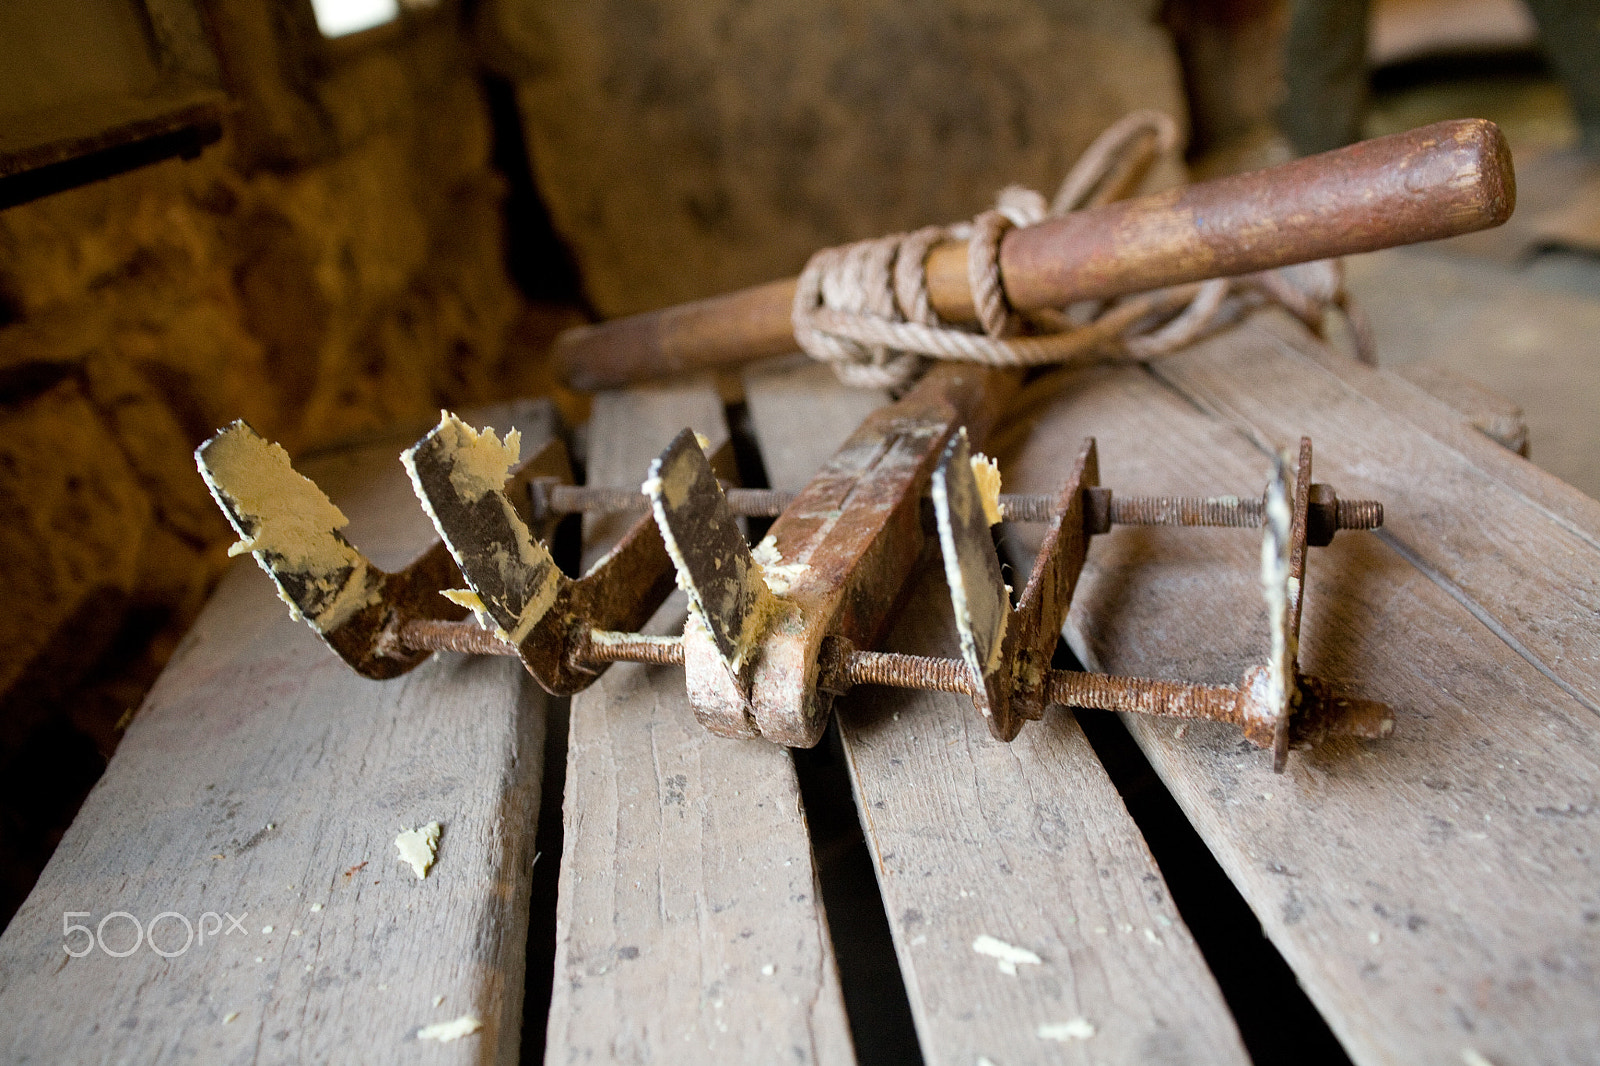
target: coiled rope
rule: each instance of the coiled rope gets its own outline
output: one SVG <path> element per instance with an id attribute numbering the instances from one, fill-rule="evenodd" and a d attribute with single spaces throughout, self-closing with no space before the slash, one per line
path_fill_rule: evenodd
<path id="1" fill-rule="evenodd" d="M 1027 366 L 1120 357 L 1143 361 L 1176 351 L 1267 301 L 1276 302 L 1320 334 L 1329 307 L 1340 307 L 1351 321 L 1359 359 L 1372 363 L 1370 336 L 1349 301 L 1340 260 L 1323 260 L 1237 277 L 1179 285 L 1106 302 L 1074 316 L 1064 309 L 1019 314 L 1008 303 L 1000 273 L 999 248 L 1005 232 L 1083 208 L 1136 153 L 1148 150 L 1152 133 L 1158 153 L 1171 152 L 1179 142 L 1176 123 L 1164 113 L 1142 110 L 1124 117 L 1101 134 L 1079 158 L 1050 202 L 1035 191 L 1014 185 L 1001 191 L 996 206 L 967 223 L 930 227 L 826 249 L 813 255 L 800 277 L 792 313 L 794 334 L 804 352 L 831 365 L 844 384 L 900 390 L 918 376 L 927 357 L 1008 366 Z M 934 245 L 951 240 L 968 241 L 967 274 L 978 322 L 976 330 L 942 321 L 932 307 L 926 261 Z"/>

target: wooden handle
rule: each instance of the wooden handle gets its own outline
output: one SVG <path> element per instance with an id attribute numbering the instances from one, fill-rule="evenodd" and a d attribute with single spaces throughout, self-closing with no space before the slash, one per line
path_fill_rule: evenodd
<path id="1" fill-rule="evenodd" d="M 1510 152 L 1497 126 L 1484 119 L 1446 121 L 1280 165 L 1051 218 L 1035 226 L 1010 230 L 1000 243 L 1000 271 L 1009 302 L 1020 312 L 1060 307 L 1077 300 L 1108 297 L 1463 234 L 1502 224 L 1514 210 L 1515 188 Z M 562 377 L 577 389 L 598 389 L 794 351 L 790 312 L 797 281 L 788 279 L 716 297 L 565 332 L 555 344 Z M 935 309 L 945 321 L 972 322 L 974 315 L 966 275 L 966 244 L 949 241 L 928 255 L 929 290 Z"/>

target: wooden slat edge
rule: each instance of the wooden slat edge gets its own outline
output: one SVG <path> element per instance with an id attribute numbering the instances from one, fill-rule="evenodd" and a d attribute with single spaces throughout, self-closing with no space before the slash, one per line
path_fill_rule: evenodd
<path id="1" fill-rule="evenodd" d="M 682 668 L 617 665 L 573 700 L 564 814 L 565 841 L 559 889 L 556 971 L 545 1061 L 769 1062 L 842 1063 L 855 1059 L 792 760 L 787 751 L 763 741 L 735 741 L 709 735 L 695 720 L 687 702 Z M 719 444 L 727 438 L 721 403 L 713 386 L 694 385 L 598 395 L 591 424 L 591 483 L 627 486 L 642 481 L 648 463 L 687 424 Z M 680 632 L 684 607 L 679 593 L 651 621 L 657 632 Z M 591 523 L 591 540 L 615 531 L 615 522 Z"/>

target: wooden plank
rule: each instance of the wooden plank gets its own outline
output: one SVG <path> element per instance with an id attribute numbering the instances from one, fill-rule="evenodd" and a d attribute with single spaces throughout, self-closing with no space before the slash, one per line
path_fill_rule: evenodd
<path id="1" fill-rule="evenodd" d="M 1053 712 L 1010 745 L 994 741 L 968 699 L 947 694 L 862 688 L 840 703 L 839 712 L 845 751 L 926 1063 L 1081 1061 L 1163 1063 L 1248 1061 L 1220 992 L 1174 906 L 1152 857 L 1072 715 Z M 799 488 L 883 396 L 841 388 L 827 368 L 813 364 L 747 374 L 746 394 L 767 470 L 776 488 Z M 888 647 L 927 654 L 959 655 L 942 568 L 934 557 L 889 639 Z M 1035 953 L 1043 961 L 1008 975 L 972 947 L 984 935 Z M 1040 1028 L 1082 1018 L 1095 1028 L 1091 1038 L 1061 1044 L 1040 1036 Z"/>
<path id="2" fill-rule="evenodd" d="M 1460 1063 L 1473 1051 L 1493 1062 L 1587 1063 L 1600 1043 L 1600 871 L 1600 752 L 1596 717 L 1513 649 L 1411 559 L 1420 524 L 1494 527 L 1514 505 L 1490 478 L 1459 475 L 1452 487 L 1431 485 L 1437 443 L 1411 440 L 1382 461 L 1350 443 L 1404 422 L 1376 405 L 1339 434 L 1324 411 L 1331 391 L 1316 379 L 1302 393 L 1277 395 L 1282 418 L 1314 434 L 1317 476 L 1348 496 L 1382 487 L 1393 535 L 1342 534 L 1310 559 L 1301 651 L 1306 671 L 1353 681 L 1359 693 L 1396 707 L 1397 733 L 1382 742 L 1344 741 L 1292 757 L 1283 776 L 1227 726 L 1124 720 L 1356 1063 Z M 1259 537 L 1254 532 L 1141 528 L 1095 538 L 1066 632 L 1075 652 L 1094 669 L 1230 684 L 1267 650 L 1265 612 L 1258 589 Z M 1118 492 L 1250 493 L 1266 479 L 1266 457 L 1237 432 L 1138 368 L 1083 372 L 1041 410 L 1018 454 L 1001 458 L 1012 488 L 1041 491 L 1059 477 L 1059 458 L 1089 434 L 1099 438 L 1103 482 Z M 1218 343 L 1237 354 L 1232 395 L 1263 405 L 1276 386 L 1247 341 L 1235 334 Z M 1468 544 L 1460 549 L 1464 564 L 1509 583 L 1513 561 Z M 1514 598 L 1538 603 L 1550 590 L 1533 574 L 1519 581 Z M 1592 554 L 1566 559 L 1578 579 L 1597 569 Z M 1214 383 L 1225 379 L 1224 355 L 1211 351 Z M 1512 458 L 1482 437 L 1481 448 Z"/>
<path id="3" fill-rule="evenodd" d="M 687 702 L 682 668 L 618 664 L 573 700 L 564 812 L 565 840 L 559 888 L 556 971 L 545 1061 L 732 1062 L 842 1063 L 854 1058 L 792 759 L 787 750 L 763 741 L 736 741 L 712 736 L 697 723 Z M 589 480 L 596 485 L 637 485 L 651 460 L 687 424 L 719 444 L 727 438 L 721 402 L 710 384 L 597 395 L 591 420 Z M 685 614 L 679 592 L 651 620 L 654 632 L 680 632 Z M 587 549 L 591 557 L 620 531 L 614 518 L 591 524 Z"/>
<path id="4" fill-rule="evenodd" d="M 1444 364 L 1432 361 L 1423 361 L 1394 368 L 1395 373 L 1460 414 L 1478 430 L 1502 446 L 1526 458 L 1528 454 L 1528 428 L 1524 412 L 1519 405 Z"/>
<path id="5" fill-rule="evenodd" d="M 159 681 L 28 899 L 0 940 L 0 1058 L 9 1061 L 330 1061 L 360 1057 L 397 1061 L 423 1052 L 440 1063 L 518 1060 L 529 879 L 541 773 L 544 699 L 516 662 L 442 655 L 400 678 L 379 683 L 355 676 L 285 610 L 252 559 L 235 564 Z M 353 520 L 347 532 L 380 566 L 400 566 L 435 537 L 398 462 L 401 442 L 325 458 L 307 467 Z M 79 959 L 84 933 L 63 939 L 63 913 L 86 911 L 70 921 L 97 927 L 109 913 L 125 912 L 154 932 L 165 959 L 146 942 L 125 958 L 112 957 L 98 946 Z M 392 842 L 398 831 L 437 820 L 444 826 L 436 865 L 423 881 L 400 862 Z M 417 1046 L 418 1028 L 466 1014 L 480 1018 L 484 1030 L 453 1043 Z M 530 444 L 547 439 L 555 423 L 547 405 L 519 411 Z M 105 946 L 118 952 L 135 942 L 132 921 L 118 916 L 103 926 Z M 196 935 L 184 951 L 186 920 Z"/>
<path id="6" fill-rule="evenodd" d="M 1383 538 L 1469 606 L 1476 617 L 1575 698 L 1600 715 L 1600 539 L 1600 504 L 1478 435 L 1409 383 L 1327 352 L 1297 325 L 1265 316 L 1246 328 L 1155 365 L 1156 373 L 1189 398 L 1239 426 L 1260 443 L 1310 434 L 1324 449 L 1316 471 L 1345 493 L 1388 500 Z"/>

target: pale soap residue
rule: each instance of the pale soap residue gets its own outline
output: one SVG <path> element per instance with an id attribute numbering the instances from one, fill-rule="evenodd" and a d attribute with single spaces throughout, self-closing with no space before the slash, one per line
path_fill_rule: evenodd
<path id="1" fill-rule="evenodd" d="M 1001 485 L 1002 481 L 998 463 L 980 452 L 970 456 L 970 465 L 977 484 L 985 518 L 990 526 L 1002 521 L 1000 503 Z"/>
<path id="2" fill-rule="evenodd" d="M 764 581 L 772 593 L 780 597 L 786 595 L 796 580 L 811 568 L 808 563 L 800 562 L 784 563 L 774 537 L 769 535 L 757 544 L 752 554 Z"/>
<path id="3" fill-rule="evenodd" d="M 1065 1042 L 1090 1039 L 1096 1035 L 1095 1026 L 1085 1018 L 1079 1017 L 1060 1023 L 1041 1023 L 1036 1030 L 1039 1039 Z"/>
<path id="4" fill-rule="evenodd" d="M 1465 1066 L 1496 1066 L 1489 1058 L 1472 1047 L 1463 1047 L 1461 1053 L 1461 1058 Z"/>
<path id="5" fill-rule="evenodd" d="M 311 481 L 293 469 L 287 452 L 278 444 L 261 437 L 239 422 L 206 444 L 199 468 L 203 479 L 243 539 L 229 547 L 230 556 L 252 551 L 279 587 L 279 595 L 299 618 L 302 606 L 289 598 L 273 569 L 304 576 L 308 593 L 322 606 L 306 619 L 319 631 L 332 630 L 375 599 L 378 590 L 369 586 L 366 559 L 335 532 L 349 524 L 347 516 Z M 256 527 L 252 535 L 237 527 L 245 519 Z"/>
<path id="6" fill-rule="evenodd" d="M 994 620 L 990 643 L 985 656 L 978 656 L 978 634 L 971 624 L 979 620 L 970 597 L 966 579 L 966 571 L 954 538 L 954 529 L 946 530 L 941 523 L 939 534 L 947 586 L 950 594 L 964 659 L 986 677 L 997 669 L 1003 659 L 1004 641 L 1010 613 L 1010 586 L 1002 584 L 1001 601 L 993 611 Z M 950 514 L 953 522 L 958 520 L 946 479 L 935 477 L 929 487 L 937 508 Z M 995 487 L 998 492 L 998 471 L 995 471 Z M 990 714 L 986 705 L 982 712 Z"/>
<path id="7" fill-rule="evenodd" d="M 451 1021 L 432 1024 L 419 1029 L 416 1036 L 420 1040 L 435 1040 L 441 1042 L 450 1042 L 482 1030 L 483 1024 L 477 1017 L 469 1014 L 461 1016 Z"/>
<path id="8" fill-rule="evenodd" d="M 400 859 L 411 866 L 418 879 L 424 879 L 435 859 L 437 845 L 440 838 L 442 826 L 436 821 L 421 827 L 403 831 L 394 840 Z"/>
<path id="9" fill-rule="evenodd" d="M 483 602 L 477 593 L 469 589 L 445 589 L 440 592 L 445 598 L 458 605 L 472 610 L 479 618 L 480 624 L 484 624 L 483 619 L 487 617 L 487 610 Z"/>
<path id="10" fill-rule="evenodd" d="M 1294 635 L 1289 631 L 1288 616 L 1290 598 L 1296 589 L 1289 571 L 1290 538 L 1293 518 L 1283 476 L 1274 476 L 1267 492 L 1265 529 L 1261 552 L 1261 583 L 1266 600 L 1271 638 L 1271 650 L 1268 666 L 1266 706 L 1277 709 L 1293 699 L 1295 683 L 1292 666 L 1297 653 Z M 1286 471 L 1290 462 L 1288 453 L 1279 456 L 1279 471 Z"/>
<path id="11" fill-rule="evenodd" d="M 1040 965 L 1043 961 L 1037 954 L 1027 949 L 1014 946 L 997 938 L 985 934 L 977 937 L 972 944 L 972 950 L 979 954 L 996 959 L 998 969 L 1003 973 L 1013 976 L 1017 975 L 1018 964 Z"/>
<path id="12" fill-rule="evenodd" d="M 428 437 L 437 442 L 450 464 L 449 483 L 463 504 L 472 504 L 493 492 L 502 510 L 516 547 L 516 558 L 502 545 L 493 558 L 505 589 L 521 589 L 523 602 L 508 633 L 493 616 L 479 594 L 476 604 L 445 593 L 449 599 L 474 610 L 481 626 L 493 629 L 504 642 L 519 646 L 556 601 L 563 577 L 544 547 L 534 542 L 530 531 L 504 493 L 504 485 L 520 455 L 520 430 L 508 430 L 503 443 L 489 426 L 478 432 L 448 411 L 441 411 L 441 421 Z M 416 496 L 459 565 L 463 562 L 430 500 L 416 466 L 416 452 L 420 444 L 401 454 L 401 461 L 412 482 Z M 505 605 L 503 611 L 509 621 L 513 610 Z"/>
<path id="13" fill-rule="evenodd" d="M 489 492 L 503 489 L 511 469 L 520 459 L 520 430 L 509 430 L 502 442 L 491 426 L 477 431 L 453 414 L 442 410 L 440 422 L 434 434 L 451 452 L 450 484 L 459 497 L 470 504 Z"/>

